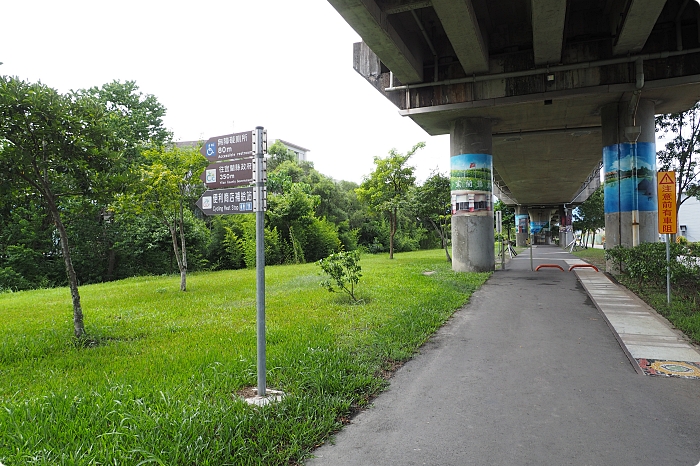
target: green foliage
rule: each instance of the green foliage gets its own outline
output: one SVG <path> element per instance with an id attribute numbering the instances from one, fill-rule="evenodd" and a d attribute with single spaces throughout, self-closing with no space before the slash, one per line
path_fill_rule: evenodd
<path id="1" fill-rule="evenodd" d="M 665 286 L 667 270 L 666 251 L 666 243 L 657 242 L 655 243 L 643 243 L 633 248 L 627 248 L 619 246 L 606 251 L 606 258 L 617 263 L 621 263 L 623 272 L 638 284 L 646 283 L 653 286 Z M 674 286 L 696 290 L 700 289 L 700 245 L 696 243 L 686 245 L 671 243 L 670 248 L 671 259 L 670 266 L 671 279 Z"/>
<path id="2" fill-rule="evenodd" d="M 386 215 L 389 221 L 389 256 L 393 259 L 394 247 L 394 238 L 398 229 L 399 219 L 399 210 L 405 207 L 408 193 L 415 183 L 415 168 L 407 165 L 409 159 L 419 149 L 425 147 L 425 142 L 420 142 L 404 155 L 399 153 L 395 149 L 391 149 L 388 157 L 383 159 L 378 157 L 374 158 L 375 169 L 370 176 L 365 178 L 362 184 L 356 190 L 358 199 L 369 207 L 370 211 Z"/>
<path id="3" fill-rule="evenodd" d="M 227 254 L 227 259 L 229 262 L 229 268 L 236 269 L 243 267 L 245 264 L 244 258 L 245 252 L 244 244 L 241 238 L 230 228 L 226 228 L 226 234 L 223 241 L 223 245 Z"/>
<path id="4" fill-rule="evenodd" d="M 143 151 L 144 164 L 140 169 L 140 184 L 129 192 L 118 197 L 114 207 L 120 215 L 128 215 L 141 214 L 150 215 L 159 220 L 169 231 L 172 243 L 173 251 L 181 277 L 180 290 L 185 291 L 188 266 L 185 225 L 185 213 L 204 189 L 198 177 L 206 166 L 207 162 L 196 148 L 180 148 L 175 146 L 167 149 L 163 147 Z"/>
<path id="5" fill-rule="evenodd" d="M 585 233 L 590 232 L 594 233 L 598 230 L 605 227 L 604 196 L 604 186 L 600 186 L 586 201 L 576 208 L 573 214 L 574 219 L 573 226 L 574 230 L 580 230 Z"/>
<path id="6" fill-rule="evenodd" d="M 429 178 L 420 186 L 414 188 L 412 192 L 410 204 L 416 215 L 423 222 L 430 225 L 433 231 L 438 235 L 441 245 L 446 252 L 447 260 L 451 261 L 448 248 L 451 224 L 451 197 L 450 178 L 437 172 L 433 172 Z"/>
<path id="7" fill-rule="evenodd" d="M 334 292 L 338 290 L 342 291 L 348 294 L 354 302 L 359 301 L 355 295 L 355 288 L 358 284 L 359 280 L 362 276 L 359 262 L 360 258 L 359 251 L 350 251 L 352 252 L 341 251 L 318 261 L 318 265 L 329 278 L 322 281 L 321 286 L 325 288 L 330 292 Z"/>
<path id="8" fill-rule="evenodd" d="M 287 162 L 295 163 L 297 159 L 295 152 L 289 149 L 280 142 L 280 140 L 276 140 L 268 149 L 267 156 L 267 168 L 269 173 L 275 172 L 279 166 Z"/>
<path id="9" fill-rule="evenodd" d="M 497 200 L 497 201 L 494 205 L 494 211 L 502 211 L 502 228 L 505 233 L 502 233 L 501 239 L 510 239 L 511 233 L 515 226 L 515 208 L 505 205 L 501 200 Z M 500 238 L 496 238 L 497 240 Z"/>
<path id="10" fill-rule="evenodd" d="M 666 243 L 644 243 L 634 248 L 617 247 L 606 252 L 607 259 L 622 265 L 623 273 L 617 277 L 620 282 L 629 288 L 670 321 L 677 328 L 693 339 L 696 343 L 700 343 L 700 244 L 696 243 L 682 244 L 670 243 L 671 260 L 670 264 L 671 286 L 671 305 L 667 304 L 666 272 Z"/>
<path id="11" fill-rule="evenodd" d="M 698 155 L 700 155 L 700 102 L 696 102 L 691 108 L 683 112 L 659 115 L 656 118 L 656 131 L 664 134 L 664 137 L 670 139 L 662 150 L 657 151 L 657 158 L 660 171 L 675 171 L 677 183 L 677 211 L 687 198 L 700 196 L 700 167 L 698 163 Z"/>

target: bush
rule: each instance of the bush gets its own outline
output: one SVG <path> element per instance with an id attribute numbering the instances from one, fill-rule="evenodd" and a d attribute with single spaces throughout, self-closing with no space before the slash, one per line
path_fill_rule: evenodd
<path id="1" fill-rule="evenodd" d="M 27 280 L 21 275 L 17 273 L 11 268 L 6 267 L 4 268 L 0 268 L 0 293 L 4 292 L 26 290 L 33 288 L 32 283 Z"/>
<path id="2" fill-rule="evenodd" d="M 643 243 L 633 248 L 627 248 L 619 246 L 606 251 L 606 259 L 623 264 L 621 270 L 638 284 L 647 283 L 656 286 L 665 286 L 667 272 L 666 249 L 666 244 L 661 242 L 655 243 Z M 670 243 L 670 272 L 672 283 L 684 287 L 693 287 L 697 289 L 700 285 L 700 247 L 693 243 L 686 245 Z"/>
<path id="3" fill-rule="evenodd" d="M 319 260 L 318 264 L 329 277 L 320 284 L 330 292 L 334 292 L 340 290 L 346 292 L 356 303 L 358 300 L 355 295 L 355 287 L 358 283 L 361 276 L 361 268 L 359 264 L 360 256 L 358 250 L 349 252 L 342 251 L 331 255 L 324 259 Z"/>

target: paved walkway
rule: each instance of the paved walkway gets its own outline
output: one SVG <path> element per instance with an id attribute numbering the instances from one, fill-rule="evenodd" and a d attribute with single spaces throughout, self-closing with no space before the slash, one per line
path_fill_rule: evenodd
<path id="1" fill-rule="evenodd" d="M 678 377 L 653 377 L 641 375 L 628 358 L 656 360 L 660 353 L 651 353 L 651 347 L 669 350 L 686 343 L 677 335 L 649 333 L 655 345 L 632 345 L 640 339 L 642 325 L 634 324 L 649 320 L 637 313 L 640 307 L 628 301 L 629 296 L 616 296 L 611 282 L 595 272 L 562 272 L 554 268 L 531 273 L 529 255 L 526 251 L 510 262 L 507 271 L 497 272 L 445 326 L 422 348 L 419 354 L 396 373 L 388 390 L 338 434 L 334 445 L 321 446 L 307 465 L 635 465 L 697 465 L 700 459 L 700 380 Z M 533 266 L 556 261 L 563 266 L 579 260 L 557 247 L 533 247 Z"/>
<path id="2" fill-rule="evenodd" d="M 607 322 L 628 358 L 639 373 L 685 377 L 700 377 L 700 351 L 685 335 L 673 328 L 671 324 L 632 292 L 614 282 L 603 273 L 596 272 L 592 269 L 575 267 L 573 270 L 586 292 Z M 560 265 L 566 271 L 573 266 L 579 266 L 587 263 L 557 247 L 534 246 L 532 250 L 533 269 L 542 264 Z M 525 250 L 512 265 L 513 269 L 530 269 L 530 250 Z M 542 269 L 537 273 L 551 273 L 553 269 Z M 522 263 L 525 258 L 527 264 Z"/>

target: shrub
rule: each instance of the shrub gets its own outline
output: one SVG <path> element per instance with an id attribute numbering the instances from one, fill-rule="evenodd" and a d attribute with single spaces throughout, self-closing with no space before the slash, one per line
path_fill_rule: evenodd
<path id="1" fill-rule="evenodd" d="M 326 258 L 318 261 L 318 265 L 322 268 L 323 272 L 330 276 L 320 284 L 330 292 L 341 290 L 345 292 L 356 302 L 358 301 L 355 295 L 355 288 L 358 283 L 361 276 L 361 268 L 359 264 L 359 251 L 350 251 L 352 252 L 341 251 L 341 252 L 332 254 Z"/>
<path id="2" fill-rule="evenodd" d="M 666 250 L 666 244 L 661 242 L 655 243 L 643 243 L 633 248 L 627 248 L 619 246 L 606 251 L 606 259 L 615 261 L 623 264 L 622 271 L 639 284 L 646 283 L 659 286 L 665 285 L 667 271 Z M 686 245 L 670 243 L 670 273 L 672 282 L 677 285 L 697 288 L 700 284 L 700 248 L 693 244 Z"/>

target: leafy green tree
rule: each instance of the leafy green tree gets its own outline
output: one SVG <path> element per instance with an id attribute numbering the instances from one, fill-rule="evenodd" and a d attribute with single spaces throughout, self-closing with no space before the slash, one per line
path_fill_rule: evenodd
<path id="1" fill-rule="evenodd" d="M 661 171 L 676 171 L 677 193 L 676 212 L 689 197 L 700 197 L 700 168 L 698 164 L 698 156 L 700 152 L 700 102 L 697 103 L 687 111 L 669 114 L 664 114 L 656 116 L 656 131 L 672 138 L 662 150 L 656 151 Z"/>
<path id="2" fill-rule="evenodd" d="M 130 193 L 121 197 L 118 202 L 118 211 L 126 213 L 143 213 L 154 216 L 166 227 L 170 233 L 174 254 L 181 277 L 180 290 L 186 292 L 186 278 L 188 266 L 185 225 L 185 213 L 203 191 L 202 184 L 198 177 L 208 163 L 196 148 L 184 148 L 172 147 L 146 150 L 143 154 L 146 163 L 141 170 L 141 182 L 139 187 Z"/>
<path id="3" fill-rule="evenodd" d="M 112 135 L 111 142 L 113 151 L 119 154 L 118 162 L 111 171 L 109 177 L 112 188 L 109 194 L 127 192 L 140 182 L 141 165 L 145 162 L 142 155 L 145 150 L 162 147 L 171 141 L 172 135 L 164 126 L 162 119 L 167 111 L 154 95 L 142 93 L 134 81 L 121 82 L 116 80 L 99 87 L 94 87 L 80 92 L 98 101 L 109 114 L 108 125 Z M 116 231 L 117 224 L 99 221 L 93 225 L 94 236 L 103 238 L 100 250 L 106 256 L 93 258 L 108 265 L 104 275 L 107 280 L 119 274 L 115 269 L 118 262 L 113 242 L 123 240 L 123 234 L 131 231 L 128 225 L 119 224 L 120 230 Z M 113 200 L 111 196 L 98 204 L 97 208 L 103 211 L 102 218 L 106 217 L 109 203 Z M 128 266 L 129 256 L 120 258 L 123 265 Z M 88 227 L 87 221 L 83 226 Z"/>
<path id="4" fill-rule="evenodd" d="M 411 205 L 417 216 L 421 221 L 429 224 L 440 238 L 441 244 L 446 254 L 447 261 L 451 262 L 448 243 L 451 220 L 451 209 L 450 178 L 447 176 L 434 171 L 428 179 L 420 186 L 413 188 L 412 195 Z"/>
<path id="5" fill-rule="evenodd" d="M 505 229 L 507 238 L 510 243 L 511 231 L 515 226 L 515 211 L 514 207 L 510 207 L 505 204 L 499 199 L 494 205 L 494 211 L 502 211 L 502 228 Z"/>
<path id="6" fill-rule="evenodd" d="M 404 155 L 399 153 L 395 149 L 391 149 L 387 158 L 374 157 L 375 170 L 369 176 L 365 178 L 360 186 L 356 191 L 360 201 L 366 203 L 372 211 L 385 214 L 389 222 L 389 257 L 393 260 L 394 246 L 394 241 L 398 227 L 399 210 L 405 206 L 408 193 L 415 182 L 415 168 L 408 165 L 408 159 L 419 149 L 425 147 L 425 142 L 419 142 Z"/>
<path id="7" fill-rule="evenodd" d="M 343 251 L 329 255 L 325 259 L 320 259 L 317 263 L 328 276 L 328 278 L 322 281 L 320 284 L 330 292 L 334 292 L 338 290 L 345 292 L 352 298 L 354 302 L 358 301 L 355 295 L 355 288 L 358 284 L 361 277 L 361 267 L 359 264 L 359 251 L 352 251 L 350 252 Z"/>
<path id="8" fill-rule="evenodd" d="M 115 150 L 119 152 L 123 160 L 130 162 L 139 162 L 141 153 L 145 149 L 157 147 L 167 144 L 171 139 L 173 135 L 164 127 L 162 118 L 166 115 L 166 108 L 152 94 L 143 94 L 134 81 L 121 82 L 116 80 L 101 87 L 94 87 L 82 92 L 96 99 L 105 109 L 109 115 L 109 124 L 114 136 L 112 140 Z"/>
<path id="9" fill-rule="evenodd" d="M 577 207 L 573 214 L 574 218 L 574 229 L 579 230 L 585 233 L 589 232 L 593 234 L 598 230 L 605 227 L 604 194 L 603 186 L 601 186 L 583 203 Z M 587 248 L 587 239 L 585 245 Z"/>
<path id="10" fill-rule="evenodd" d="M 68 235 L 62 216 L 62 205 L 65 199 L 72 196 L 98 197 L 106 185 L 108 175 L 118 159 L 118 154 L 108 148 L 112 147 L 109 126 L 109 114 L 95 99 L 83 94 L 74 92 L 63 95 L 40 83 L 28 83 L 13 77 L 0 77 L 0 177 L 3 184 L 14 185 L 27 190 L 47 208 L 57 232 L 72 298 L 73 310 L 74 336 L 81 338 L 85 333 L 77 276 L 72 261 Z"/>
<path id="11" fill-rule="evenodd" d="M 297 162 L 297 157 L 296 153 L 288 148 L 277 139 L 268 149 L 267 156 L 267 168 L 268 172 L 273 172 L 284 162 Z"/>

